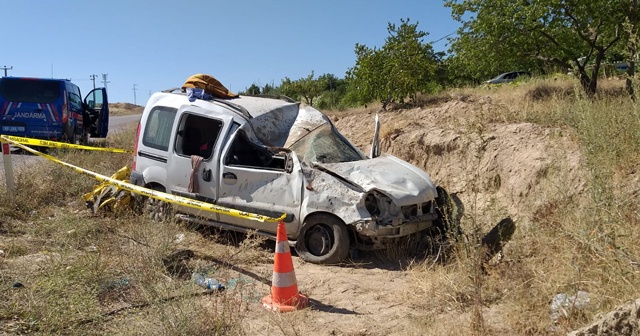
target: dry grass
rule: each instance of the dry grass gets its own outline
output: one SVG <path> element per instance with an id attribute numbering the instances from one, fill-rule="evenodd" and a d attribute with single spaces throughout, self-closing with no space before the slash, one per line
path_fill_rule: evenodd
<path id="1" fill-rule="evenodd" d="M 244 334 L 242 323 L 248 308 L 256 301 L 255 280 L 241 278 L 229 272 L 227 261 L 231 256 L 236 263 L 258 259 L 258 255 L 268 253 L 258 247 L 260 239 L 245 239 L 237 246 L 211 244 L 210 239 L 218 239 L 208 231 L 200 232 L 171 221 L 160 223 L 142 219 L 131 213 L 110 217 L 95 217 L 88 211 L 75 211 L 81 205 L 77 203 L 69 207 L 55 205 L 39 207 L 37 213 L 23 214 L 28 218 L 5 228 L 4 235 L 20 237 L 12 244 L 0 239 L 0 247 L 6 254 L 0 266 L 3 270 L 0 277 L 0 331 L 12 333 L 61 334 L 83 334 L 234 335 Z M 228 284 L 235 278 L 236 284 L 221 293 L 208 294 L 190 281 L 190 274 L 195 271 L 205 272 Z M 175 252 L 193 248 L 190 258 L 179 258 Z M 197 247 L 207 245 L 206 251 Z M 20 190 L 18 198 L 25 197 Z M 70 196 L 61 196 L 69 202 Z"/>
<path id="2" fill-rule="evenodd" d="M 561 179 L 549 186 L 543 198 L 549 201 L 535 213 L 529 225 L 520 225 L 512 242 L 507 245 L 504 259 L 486 266 L 486 273 L 478 272 L 477 256 L 482 252 L 468 245 L 459 250 L 457 261 L 445 267 L 438 267 L 428 262 L 414 265 L 412 269 L 416 287 L 411 289 L 420 308 L 434 314 L 459 314 L 467 318 L 435 320 L 425 326 L 430 330 L 459 330 L 454 327 L 464 319 L 467 334 L 511 335 L 563 334 L 588 322 L 599 312 L 605 312 L 617 305 L 640 296 L 640 246 L 636 243 L 640 237 L 637 227 L 640 222 L 639 195 L 622 191 L 640 167 L 640 108 L 625 95 L 618 94 L 620 86 L 605 88 L 596 99 L 577 98 L 567 93 L 567 83 L 536 82 L 514 87 L 504 87 L 467 90 L 464 94 L 488 96 L 495 103 L 510 107 L 500 115 L 485 119 L 485 123 L 501 120 L 508 122 L 530 122 L 562 128 L 573 135 L 580 144 L 587 163 L 583 168 L 588 180 L 586 190 L 580 197 L 562 196 L 569 186 L 563 184 Z M 591 300 L 589 307 L 584 309 L 572 309 L 555 324 L 550 319 L 550 301 L 558 292 L 573 295 L 580 290 L 588 292 Z M 468 233 L 473 233 L 478 228 L 477 222 L 493 222 L 486 217 L 499 217 L 499 210 L 478 214 L 470 206 L 464 222 Z M 471 183 L 487 177 L 469 176 Z M 460 164 L 472 164 L 473 159 L 468 159 Z M 468 130 L 474 134 L 482 131 Z"/>
<path id="3" fill-rule="evenodd" d="M 4 252 L 0 259 L 0 334 L 90 334 L 227 335 L 244 335 L 243 321 L 247 310 L 256 300 L 255 280 L 242 278 L 228 271 L 230 258 L 239 263 L 263 259 L 266 251 L 259 247 L 261 240 L 252 235 L 236 244 L 217 245 L 212 243 L 218 236 L 207 231 L 197 231 L 175 222 L 158 223 L 146 220 L 132 213 L 124 213 L 117 216 L 94 216 L 84 205 L 80 197 L 97 183 L 90 178 L 53 162 L 42 160 L 31 168 L 20 170 L 16 177 L 17 191 L 14 199 L 9 199 L 3 185 L 0 189 L 0 249 Z M 51 151 L 52 155 L 62 160 L 108 176 L 131 161 L 130 154 L 114 154 L 97 152 Z M 192 271 L 205 271 L 232 285 L 223 293 L 209 294 L 189 279 Z M 133 134 L 117 133 L 99 145 L 108 147 L 129 148 L 132 143 Z M 190 259 L 175 259 L 175 251 L 195 249 Z M 198 251 L 197 246 L 207 246 Z"/>

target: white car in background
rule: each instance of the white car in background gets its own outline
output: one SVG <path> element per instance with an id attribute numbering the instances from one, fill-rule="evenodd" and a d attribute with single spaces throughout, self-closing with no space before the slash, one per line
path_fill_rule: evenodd
<path id="1" fill-rule="evenodd" d="M 492 79 L 485 82 L 487 84 L 495 84 L 506 83 L 514 81 L 520 78 L 531 77 L 531 73 L 524 71 L 515 71 L 513 72 L 509 72 L 501 74 Z"/>

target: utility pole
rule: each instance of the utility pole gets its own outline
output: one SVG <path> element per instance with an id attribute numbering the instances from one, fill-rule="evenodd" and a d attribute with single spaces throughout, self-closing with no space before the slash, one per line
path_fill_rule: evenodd
<path id="1" fill-rule="evenodd" d="M 13 66 L 9 67 L 8 68 L 5 64 L 5 66 L 0 68 L 0 69 L 4 70 L 4 77 L 8 76 L 7 75 L 7 70 L 12 70 L 13 68 Z"/>
<path id="2" fill-rule="evenodd" d="M 111 83 L 107 79 L 108 74 L 102 74 L 103 79 L 102 82 L 104 85 L 105 90 L 107 87 L 107 83 Z"/>
<path id="3" fill-rule="evenodd" d="M 91 75 L 90 76 L 91 81 L 92 79 L 93 84 L 93 88 L 95 91 L 95 80 L 97 76 L 98 75 L 93 74 Z"/>
<path id="4" fill-rule="evenodd" d="M 137 105 L 136 96 L 137 87 L 136 89 L 137 84 L 133 84 L 133 89 L 132 89 L 134 93 L 134 105 Z"/>

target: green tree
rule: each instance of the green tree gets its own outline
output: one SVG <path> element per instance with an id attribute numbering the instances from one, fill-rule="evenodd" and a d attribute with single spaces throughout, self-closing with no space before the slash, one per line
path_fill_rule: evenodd
<path id="1" fill-rule="evenodd" d="M 300 97 L 304 98 L 306 104 L 313 106 L 314 99 L 315 99 L 321 95 L 326 85 L 323 80 L 314 79 L 314 72 L 312 71 L 310 75 L 305 78 L 298 79 L 293 81 L 287 77 L 283 78 L 280 89 L 283 94 L 297 100 Z"/>
<path id="2" fill-rule="evenodd" d="M 385 67 L 384 65 L 385 59 L 383 51 L 375 47 L 369 48 L 364 45 L 355 44 L 356 62 L 355 66 L 347 71 L 347 79 L 349 83 L 349 88 L 348 97 L 352 102 L 365 104 L 377 99 L 383 103 L 383 109 L 391 100 L 391 88 L 390 83 L 384 75 Z"/>
<path id="3" fill-rule="evenodd" d="M 259 86 L 258 86 L 254 83 L 246 90 L 246 94 L 251 95 L 260 95 L 261 91 Z"/>
<path id="4" fill-rule="evenodd" d="M 415 102 L 417 92 L 430 92 L 436 79 L 437 65 L 437 57 L 431 45 L 422 41 L 428 34 L 418 30 L 418 23 L 411 24 L 409 18 L 402 20 L 399 26 L 389 23 L 387 29 L 389 34 L 382 48 L 370 48 L 364 45 L 356 44 L 355 48 L 356 58 L 356 65 L 348 70 L 347 75 L 351 92 L 351 97 L 361 103 L 367 103 L 374 100 L 379 100 L 385 110 L 391 102 L 404 102 L 405 97 Z"/>
<path id="5" fill-rule="evenodd" d="M 271 84 L 265 84 L 263 88 L 262 89 L 262 94 L 265 95 L 270 95 L 277 96 L 280 92 L 279 93 L 279 88 Z"/>
<path id="6" fill-rule="evenodd" d="M 640 25 L 639 21 L 640 19 L 638 11 L 638 0 L 630 0 L 629 9 L 627 13 L 627 19 L 624 24 L 625 32 L 629 34 L 629 37 L 626 46 L 626 57 L 628 65 L 627 69 L 626 88 L 631 97 L 635 100 L 634 90 L 632 80 L 635 76 L 635 67 L 638 54 L 638 43 L 640 38 L 639 33 Z"/>
<path id="7" fill-rule="evenodd" d="M 318 98 L 315 106 L 320 109 L 334 109 L 339 108 L 342 103 L 342 100 L 345 95 L 347 88 L 347 80 L 339 78 L 332 74 L 324 74 L 318 77 L 318 80 L 323 87 L 323 92 Z"/>
<path id="8" fill-rule="evenodd" d="M 455 67 L 469 72 L 473 78 L 490 71 L 494 73 L 502 70 L 538 67 L 542 64 L 548 66 L 555 65 L 562 68 L 575 69 L 586 92 L 592 94 L 596 91 L 598 74 L 608 51 L 624 37 L 623 23 L 627 17 L 630 9 L 629 0 L 463 0 L 446 0 L 445 5 L 452 8 L 453 18 L 463 23 L 458 37 L 453 39 L 451 51 L 456 59 Z"/>

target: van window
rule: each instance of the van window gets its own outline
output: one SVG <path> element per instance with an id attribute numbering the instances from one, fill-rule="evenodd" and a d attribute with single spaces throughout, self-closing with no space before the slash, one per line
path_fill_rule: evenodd
<path id="1" fill-rule="evenodd" d="M 176 153 L 187 156 L 196 155 L 209 159 L 212 155 L 213 149 L 217 142 L 221 130 L 223 126 L 223 122 L 219 120 L 192 114 L 186 113 L 182 119 L 177 134 L 175 149 Z"/>
<path id="2" fill-rule="evenodd" d="M 303 161 L 310 164 L 314 162 L 327 163 L 351 162 L 365 159 L 364 155 L 350 144 L 330 123 L 326 123 L 311 132 L 289 147 L 301 156 Z"/>
<path id="3" fill-rule="evenodd" d="M 0 83 L 0 93 L 7 101 L 41 103 L 53 103 L 60 95 L 60 82 L 58 81 L 32 79 L 10 78 L 4 77 Z"/>
<path id="4" fill-rule="evenodd" d="M 77 93 L 73 92 L 68 92 L 68 102 L 73 105 L 76 109 L 80 109 L 82 105 L 82 99 Z"/>
<path id="5" fill-rule="evenodd" d="M 267 148 L 251 141 L 243 131 L 238 131 L 234 139 L 225 159 L 225 165 L 234 166 L 243 166 L 261 168 L 275 168 L 284 169 L 284 161 L 280 160 L 274 160 L 274 153 Z"/>
<path id="6" fill-rule="evenodd" d="M 171 132 L 177 111 L 177 109 L 166 107 L 154 107 L 149 114 L 145 127 L 142 141 L 145 146 L 165 151 L 167 152 L 171 136 Z"/>
<path id="7" fill-rule="evenodd" d="M 81 97 L 82 96 L 80 90 L 78 86 L 72 83 L 68 82 L 67 83 L 67 91 L 71 93 L 75 93 L 78 97 Z"/>

